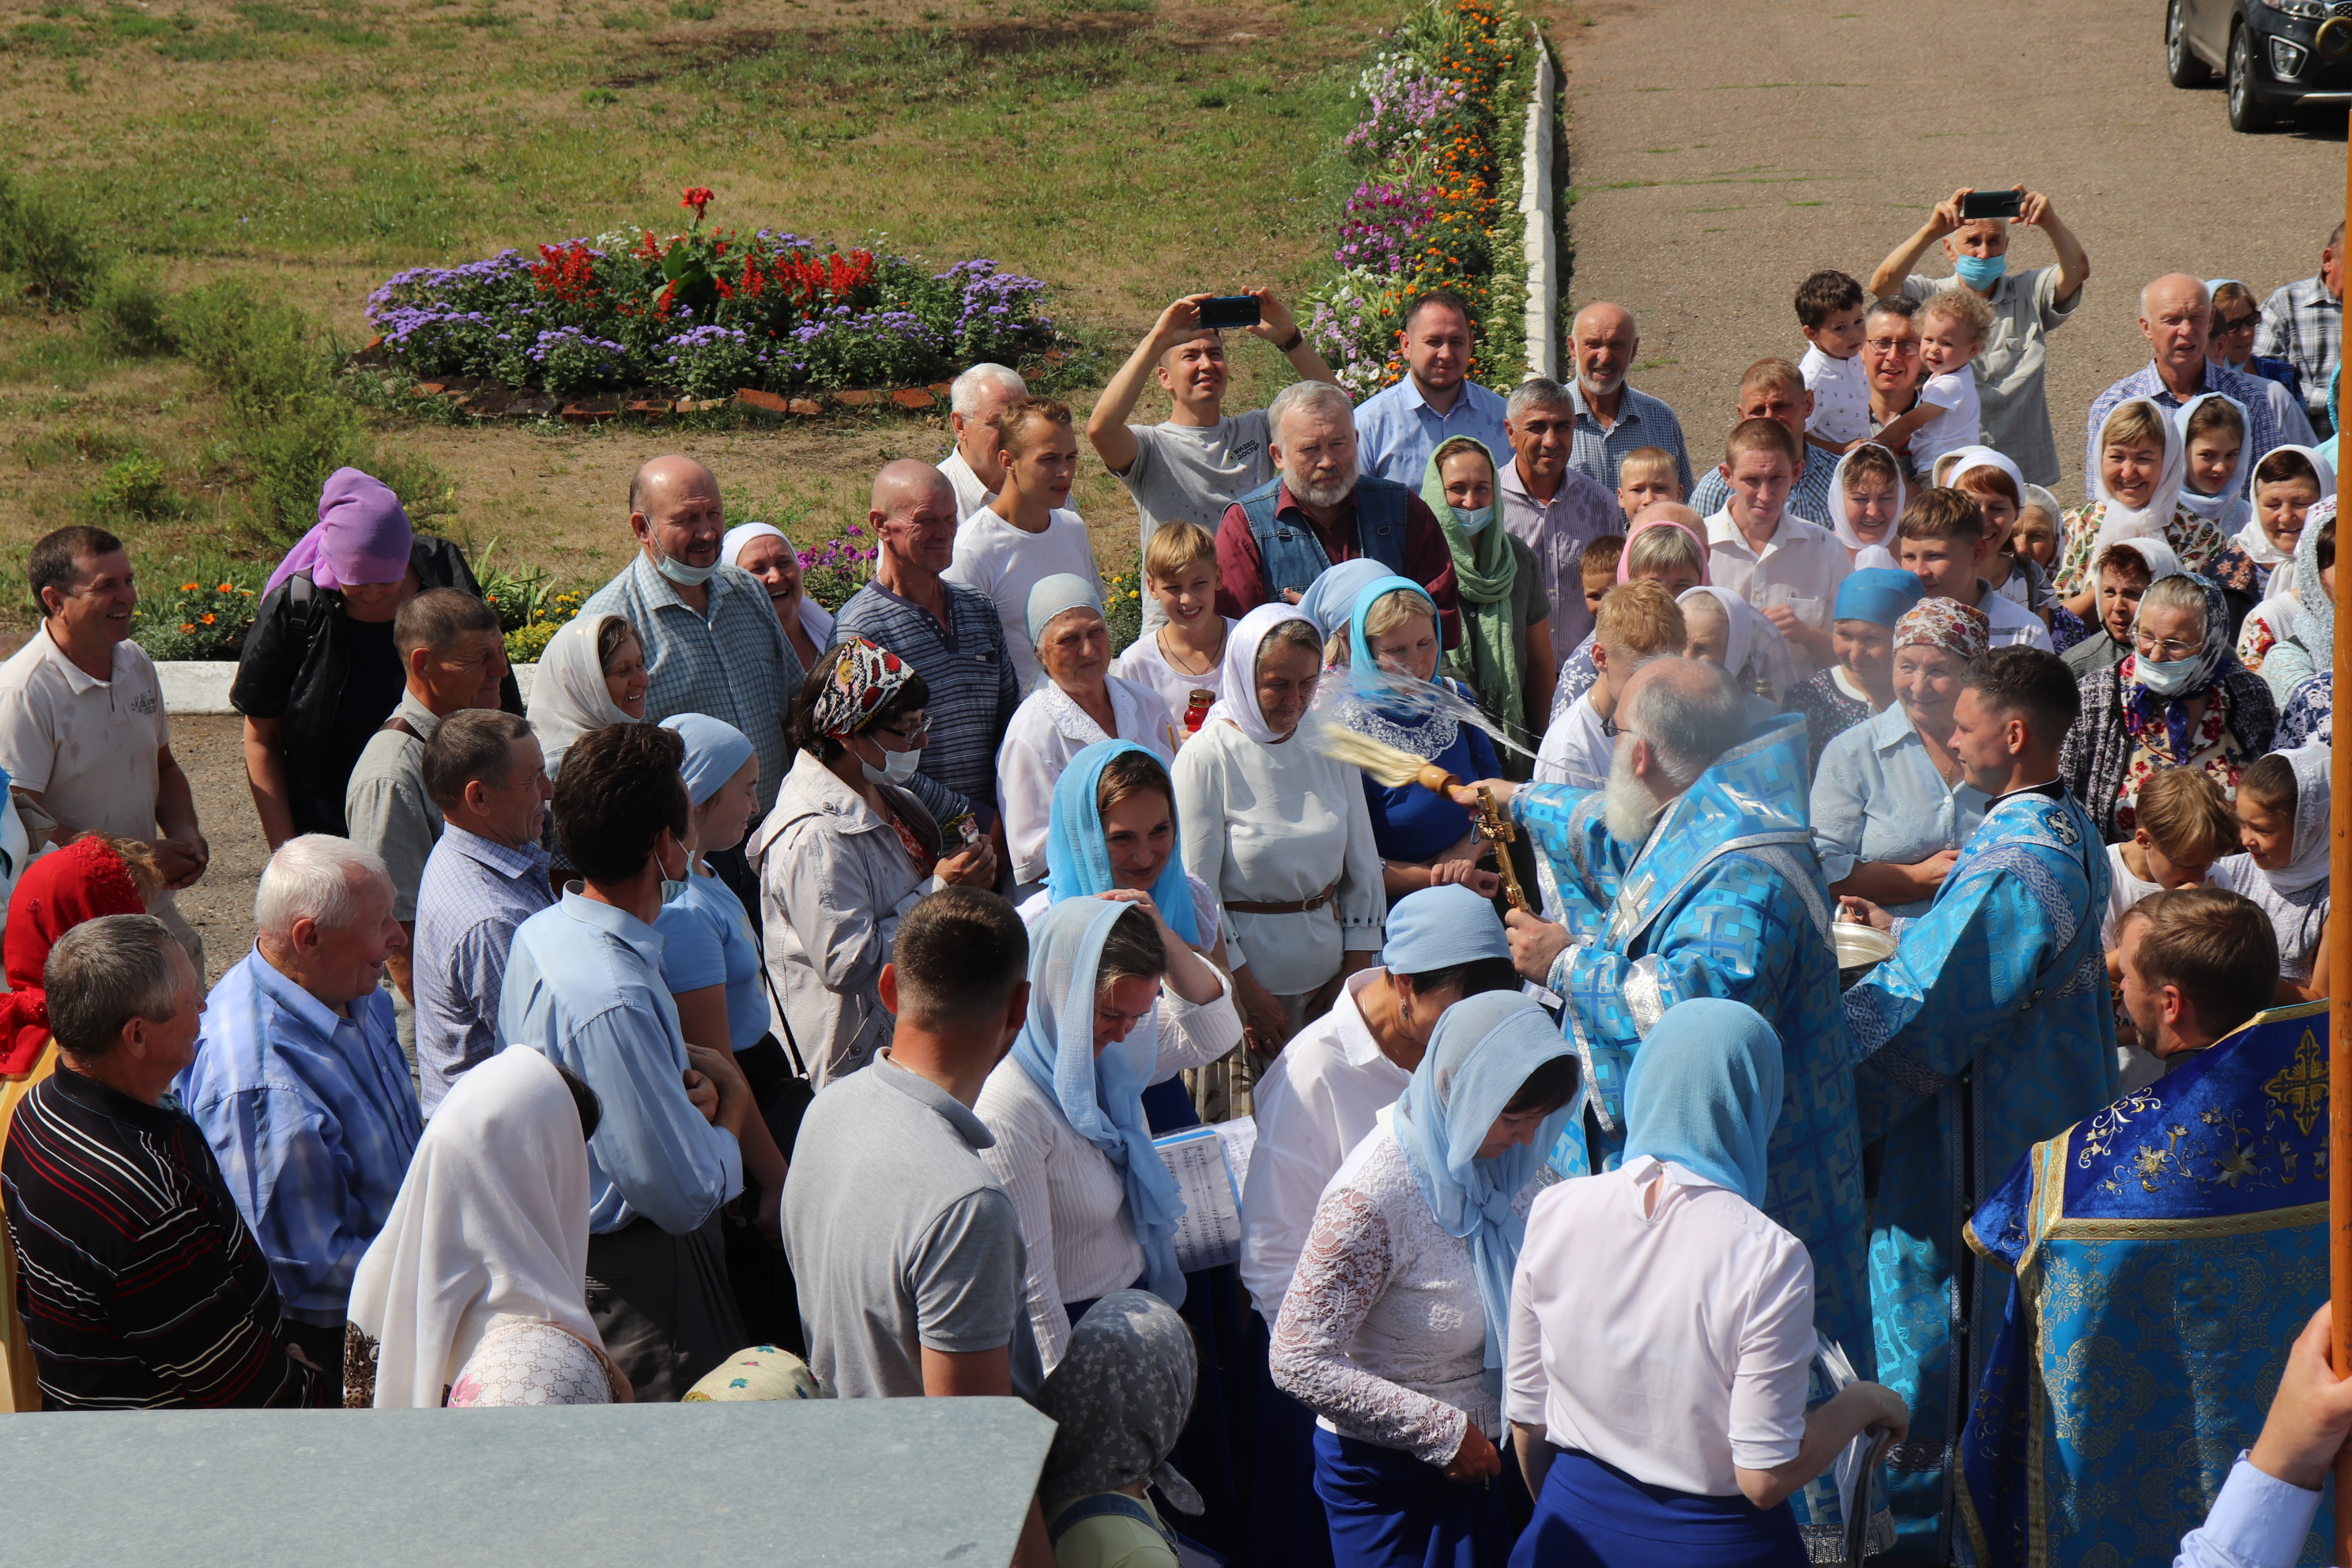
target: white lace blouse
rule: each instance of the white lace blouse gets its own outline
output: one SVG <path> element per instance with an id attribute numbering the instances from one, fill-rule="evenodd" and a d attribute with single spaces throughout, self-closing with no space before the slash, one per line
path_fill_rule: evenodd
<path id="1" fill-rule="evenodd" d="M 1485 1321 L 1468 1240 L 1447 1234 L 1432 1214 L 1393 1132 L 1391 1109 L 1381 1111 L 1376 1130 L 1354 1149 L 1326 1189 L 1272 1338 L 1271 1372 L 1276 1384 L 1317 1413 L 1319 1424 L 1345 1436 L 1405 1451 L 1435 1467 L 1450 1463 L 1473 1419 L 1490 1438 L 1500 1433 L 1501 1410 L 1484 1373 Z M 1524 1216 L 1538 1187 L 1532 1182 L 1513 1205 Z"/>

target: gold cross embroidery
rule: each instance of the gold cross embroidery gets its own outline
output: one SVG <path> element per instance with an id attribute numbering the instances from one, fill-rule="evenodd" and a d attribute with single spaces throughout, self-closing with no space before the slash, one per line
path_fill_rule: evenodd
<path id="1" fill-rule="evenodd" d="M 2313 1031 L 2306 1029 L 2300 1039 L 2294 1060 L 2264 1085 L 2264 1093 L 2285 1108 L 2294 1118 L 2301 1134 L 2307 1137 L 2326 1102 L 2327 1084 L 2326 1066 Z"/>

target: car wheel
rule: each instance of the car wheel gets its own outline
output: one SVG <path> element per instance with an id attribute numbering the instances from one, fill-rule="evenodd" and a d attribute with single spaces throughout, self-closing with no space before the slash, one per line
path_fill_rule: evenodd
<path id="1" fill-rule="evenodd" d="M 2209 85 L 2211 79 L 2211 71 L 2187 44 L 2181 0 L 2168 0 L 2166 16 L 2166 60 L 2169 83 L 2178 89 L 2192 89 Z"/>
<path id="2" fill-rule="evenodd" d="M 2277 124 L 2277 113 L 2257 95 L 2254 85 L 2253 47 L 2250 29 L 2242 25 L 2233 30 L 2227 58 L 2227 95 L 2230 125 L 2238 132 L 2255 133 L 2269 131 Z"/>

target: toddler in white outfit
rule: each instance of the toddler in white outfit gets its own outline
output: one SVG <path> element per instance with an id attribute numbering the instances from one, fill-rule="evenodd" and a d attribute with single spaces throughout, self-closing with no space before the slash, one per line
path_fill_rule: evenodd
<path id="1" fill-rule="evenodd" d="M 1989 304 L 1970 289 L 1956 285 L 1938 291 L 1921 305 L 1916 315 L 1923 360 L 1931 374 L 1921 393 L 1922 403 L 1940 410 L 1913 436 L 1908 448 L 1915 468 L 1924 473 L 1943 455 L 1980 442 L 1981 415 L 1973 366 L 1994 320 Z"/>
<path id="2" fill-rule="evenodd" d="M 1810 276 L 1797 291 L 1796 309 L 1809 347 L 1799 367 L 1814 403 L 1805 430 L 1807 443 L 1827 453 L 1840 455 L 1870 435 L 1869 389 L 1858 354 L 1864 342 L 1867 300 L 1863 286 L 1844 273 L 1827 269 Z"/>

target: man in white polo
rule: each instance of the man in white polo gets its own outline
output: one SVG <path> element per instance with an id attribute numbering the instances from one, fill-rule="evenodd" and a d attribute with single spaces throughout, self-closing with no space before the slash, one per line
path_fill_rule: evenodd
<path id="1" fill-rule="evenodd" d="M 165 879 L 165 890 L 151 907 L 204 973 L 203 940 L 175 908 L 173 893 L 200 879 L 209 862 L 188 779 L 173 757 L 157 673 L 148 655 L 130 639 L 137 590 L 123 542 L 101 528 L 76 526 L 53 531 L 36 542 L 26 565 L 29 585 L 45 618 L 23 647 L 0 667 L 0 763 L 37 848 L 42 830 L 59 842 L 89 830 L 150 845 Z"/>

